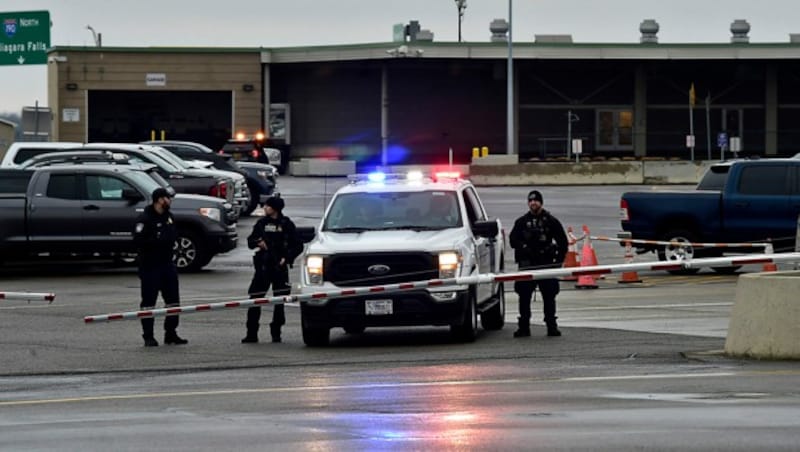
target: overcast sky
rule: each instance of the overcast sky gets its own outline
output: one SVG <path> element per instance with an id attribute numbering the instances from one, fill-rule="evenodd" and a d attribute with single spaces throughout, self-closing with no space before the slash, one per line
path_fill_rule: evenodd
<path id="1" fill-rule="evenodd" d="M 180 0 L 0 0 L 0 12 L 48 10 L 52 21 L 51 46 L 94 46 L 88 24 L 101 34 L 103 46 L 207 46 L 270 47 L 385 42 L 392 41 L 392 25 L 418 19 L 422 28 L 434 32 L 434 41 L 456 41 L 458 28 L 456 0 Z M 572 34 L 574 42 L 613 42 L 634 43 L 639 41 L 639 24 L 645 19 L 654 19 L 660 24 L 659 43 L 730 42 L 730 23 L 735 19 L 746 19 L 751 25 L 750 42 L 788 42 L 790 33 L 800 33 L 800 8 L 795 0 L 513 0 L 513 37 L 515 42 L 532 41 L 535 34 Z M 0 66 L 0 111 L 20 112 L 22 105 L 47 104 L 46 65 Z M 508 18 L 508 0 L 468 0 L 462 27 L 463 41 L 489 41 L 489 23 L 496 18 Z"/>

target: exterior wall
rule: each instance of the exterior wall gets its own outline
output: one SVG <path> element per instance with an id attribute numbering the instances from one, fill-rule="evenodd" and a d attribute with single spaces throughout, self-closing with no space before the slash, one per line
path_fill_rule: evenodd
<path id="1" fill-rule="evenodd" d="M 15 127 L 14 123 L 4 120 L 0 120 L 0 159 L 1 161 L 6 152 L 8 148 L 15 140 Z"/>
<path id="2" fill-rule="evenodd" d="M 240 52 L 235 51 L 203 52 L 193 52 L 189 49 L 171 51 L 158 49 L 126 52 L 98 49 L 77 51 L 61 51 L 50 54 L 49 81 L 50 104 L 54 115 L 53 140 L 86 142 L 87 120 L 87 92 L 92 90 L 165 91 L 229 91 L 233 93 L 233 108 L 232 129 L 255 131 L 262 129 L 261 78 L 260 55 L 258 51 Z M 166 86 L 147 86 L 145 79 L 148 73 L 166 74 Z M 65 108 L 80 110 L 80 119 L 76 122 L 64 122 L 62 115 Z M 253 91 L 244 92 L 243 85 L 252 85 Z M 71 91 L 66 84 L 73 84 L 77 87 Z M 67 60 L 58 62 L 63 56 Z"/>

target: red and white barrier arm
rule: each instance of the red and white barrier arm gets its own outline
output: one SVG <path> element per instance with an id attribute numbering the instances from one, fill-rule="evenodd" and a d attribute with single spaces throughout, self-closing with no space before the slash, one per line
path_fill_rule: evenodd
<path id="1" fill-rule="evenodd" d="M 645 244 L 671 246 L 679 247 L 682 246 L 689 246 L 697 248 L 755 248 L 759 247 L 767 249 L 771 247 L 772 243 L 754 243 L 750 242 L 744 243 L 697 243 L 673 241 L 660 241 L 633 239 L 624 239 L 605 236 L 590 236 L 591 240 L 626 242 L 633 244 Z"/>
<path id="2" fill-rule="evenodd" d="M 55 300 L 55 294 L 51 293 L 43 293 L 21 292 L 0 292 L 0 300 L 22 300 L 47 301 L 51 303 Z"/>
<path id="3" fill-rule="evenodd" d="M 783 253 L 781 254 L 765 254 L 717 258 L 697 259 L 689 261 L 637 263 L 537 270 L 498 274 L 491 273 L 473 276 L 431 280 L 335 290 L 311 293 L 186 306 L 145 310 L 84 317 L 84 323 L 90 324 L 120 320 L 134 320 L 144 318 L 178 315 L 226 309 L 292 302 L 320 302 L 328 299 L 424 289 L 436 287 L 458 286 L 489 283 L 549 279 L 570 276 L 598 275 L 636 271 L 649 271 L 674 270 L 709 267 L 737 266 L 749 264 L 800 262 L 800 253 Z"/>

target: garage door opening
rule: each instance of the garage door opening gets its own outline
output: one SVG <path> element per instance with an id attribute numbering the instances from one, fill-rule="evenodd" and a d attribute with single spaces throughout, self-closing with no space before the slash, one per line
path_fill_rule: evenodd
<path id="1" fill-rule="evenodd" d="M 163 129 L 165 139 L 200 142 L 213 149 L 219 149 L 232 134 L 232 93 L 228 91 L 135 91 L 93 90 L 88 93 L 88 141 L 93 142 L 139 142 L 151 139 L 151 132 L 155 131 L 157 139 L 161 139 L 161 132 Z"/>

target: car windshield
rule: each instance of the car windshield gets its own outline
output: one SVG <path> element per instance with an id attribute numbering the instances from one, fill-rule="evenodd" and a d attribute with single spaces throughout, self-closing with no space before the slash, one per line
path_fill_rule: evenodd
<path id="1" fill-rule="evenodd" d="M 458 206 L 457 192 L 453 191 L 430 190 L 432 191 L 369 193 L 348 193 L 337 196 L 333 201 L 321 230 L 336 232 L 362 232 L 368 230 L 386 230 L 397 229 L 420 230 L 437 230 L 461 227 L 463 223 Z"/>
<path id="2" fill-rule="evenodd" d="M 146 173 L 138 171 L 131 171 L 130 174 L 131 178 L 137 181 L 147 194 L 151 194 L 153 191 L 161 186 L 156 180 Z M 164 188 L 169 187 L 165 180 L 164 182 Z"/>
<path id="3" fill-rule="evenodd" d="M 183 170 L 189 169 L 190 167 L 185 161 L 179 158 L 170 152 L 166 150 L 159 148 L 153 148 L 152 153 L 153 153 L 177 167 Z"/>

